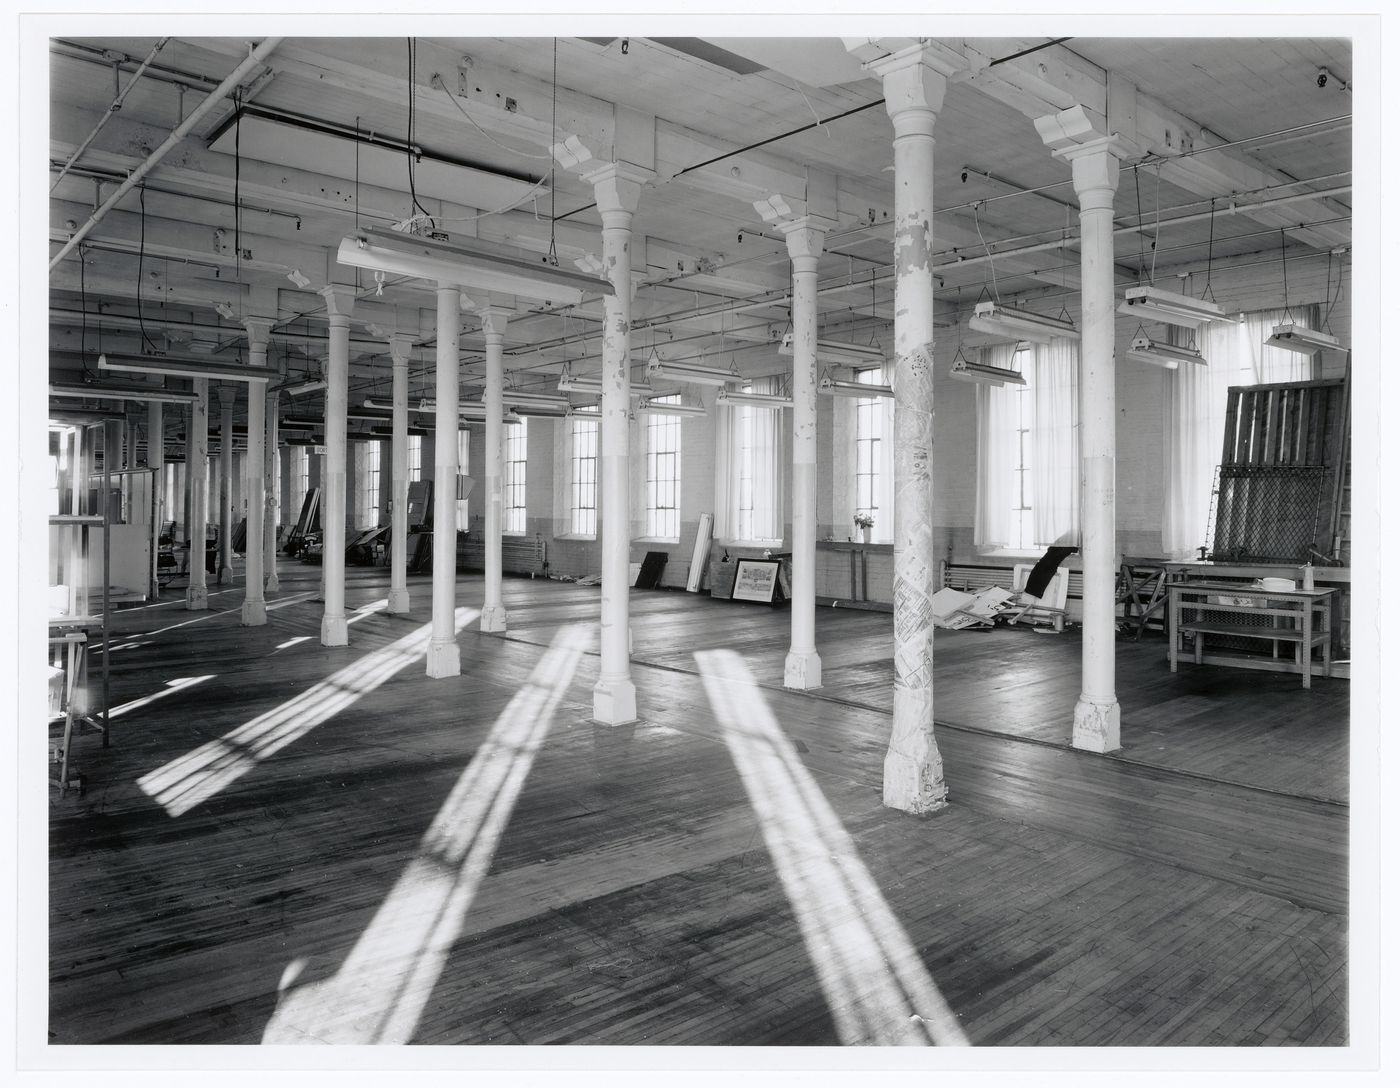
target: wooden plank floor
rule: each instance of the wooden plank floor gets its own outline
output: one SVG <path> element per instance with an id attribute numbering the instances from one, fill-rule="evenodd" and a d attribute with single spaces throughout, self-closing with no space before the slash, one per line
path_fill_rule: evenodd
<path id="1" fill-rule="evenodd" d="M 76 751 L 88 791 L 51 801 L 49 1038 L 51 1043 L 258 1043 L 266 1038 L 452 1044 L 832 1044 L 850 1041 L 851 1012 L 870 1005 L 869 993 L 834 986 L 831 958 L 864 923 L 814 882 L 807 897 L 791 892 L 792 857 L 812 844 L 781 838 L 753 799 L 767 789 L 818 845 L 803 866 L 838 858 L 842 876 L 882 901 L 969 1041 L 978 1045 L 1339 1045 L 1347 1040 L 1346 682 L 1273 688 L 1278 677 L 1204 668 L 1167 674 L 1161 643 L 1119 647 L 1125 750 L 1120 759 L 1073 752 L 1064 743 L 1078 683 L 1076 639 L 1017 631 L 938 636 L 939 741 L 954 804 L 929 819 L 883 809 L 878 791 L 888 726 L 887 615 L 822 609 L 819 631 L 826 685 L 818 695 L 781 690 L 787 614 L 666 591 L 632 595 L 639 724 L 608 729 L 589 722 L 596 659 L 597 588 L 507 579 L 508 636 L 461 632 L 462 676 L 428 682 L 420 656 L 387 657 L 428 620 L 428 582 L 414 579 L 412 618 L 356 612 L 347 649 L 319 646 L 318 569 L 288 563 L 266 628 L 238 626 L 239 591 L 213 598 L 210 615 L 184 613 L 177 604 L 122 612 L 111 657 L 113 705 L 159 695 L 114 720 L 111 748 L 85 736 Z M 757 682 L 739 726 L 715 703 L 695 652 L 736 649 Z M 786 777 L 757 785 L 738 761 L 744 730 L 770 713 L 782 735 L 761 752 Z M 363 611 L 385 596 L 387 571 L 351 568 L 346 604 Z M 151 783 L 183 766 L 186 809 L 173 814 Z M 589 620 L 579 654 L 545 647 Z M 458 603 L 480 606 L 480 578 L 461 578 Z M 206 797 L 188 788 L 203 772 L 212 784 Z M 771 793 L 789 780 L 810 793 Z M 1305 771 L 1311 751 L 1328 769 Z"/>

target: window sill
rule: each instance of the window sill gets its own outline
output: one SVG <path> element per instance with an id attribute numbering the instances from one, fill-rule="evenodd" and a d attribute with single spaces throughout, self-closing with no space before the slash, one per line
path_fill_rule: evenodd
<path id="1" fill-rule="evenodd" d="M 680 541 L 679 537 L 648 537 L 645 536 L 633 538 L 632 543 L 639 544 L 679 545 Z"/>
<path id="2" fill-rule="evenodd" d="M 593 541 L 598 539 L 596 534 L 563 533 L 555 535 L 554 539 L 560 541 Z"/>

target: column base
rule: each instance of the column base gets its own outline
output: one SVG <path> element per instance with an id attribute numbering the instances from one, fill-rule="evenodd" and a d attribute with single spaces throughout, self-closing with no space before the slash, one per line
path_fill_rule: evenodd
<path id="1" fill-rule="evenodd" d="M 241 626 L 261 626 L 267 623 L 266 605 L 264 600 L 245 600 L 242 606 L 240 620 Z"/>
<path id="2" fill-rule="evenodd" d="M 390 614 L 399 615 L 407 615 L 410 610 L 410 601 L 409 594 L 406 588 L 391 589 L 388 595 L 386 611 Z"/>
<path id="3" fill-rule="evenodd" d="M 1120 749 L 1120 707 L 1116 700 L 1109 703 L 1098 703 L 1088 700 L 1082 693 L 1074 709 L 1072 748 L 1100 753 L 1112 752 Z"/>
<path id="4" fill-rule="evenodd" d="M 491 633 L 503 632 L 507 630 L 507 614 L 503 605 L 490 605 L 483 608 L 480 620 L 480 631 Z"/>
<path id="5" fill-rule="evenodd" d="M 231 583 L 233 578 L 233 571 L 231 567 L 224 567 L 219 570 L 218 577 L 218 581 L 220 585 Z"/>
<path id="6" fill-rule="evenodd" d="M 886 752 L 883 768 L 882 802 L 885 806 L 913 814 L 929 814 L 947 807 L 948 802 L 941 758 L 936 748 L 931 743 L 922 758 L 915 758 L 891 748 Z"/>
<path id="7" fill-rule="evenodd" d="M 208 591 L 207 586 L 190 585 L 186 591 L 186 609 L 192 611 L 208 610 Z"/>
<path id="8" fill-rule="evenodd" d="M 330 647 L 344 646 L 348 645 L 348 626 L 347 619 L 344 614 L 337 616 L 323 615 L 321 630 L 321 644 Z"/>
<path id="9" fill-rule="evenodd" d="M 600 679 L 593 689 L 593 721 L 605 725 L 623 725 L 637 721 L 635 686 L 629 677 Z"/>
<path id="10" fill-rule="evenodd" d="M 455 639 L 440 641 L 435 637 L 429 641 L 427 656 L 426 675 L 431 678 L 446 678 L 461 675 L 460 649 Z"/>
<path id="11" fill-rule="evenodd" d="M 266 577 L 264 588 L 266 593 L 275 593 L 280 592 L 280 580 L 275 572 Z"/>
<path id="12" fill-rule="evenodd" d="M 790 650 L 786 657 L 784 668 L 784 688 L 804 690 L 819 688 L 822 684 L 821 659 L 815 650 L 801 652 Z"/>

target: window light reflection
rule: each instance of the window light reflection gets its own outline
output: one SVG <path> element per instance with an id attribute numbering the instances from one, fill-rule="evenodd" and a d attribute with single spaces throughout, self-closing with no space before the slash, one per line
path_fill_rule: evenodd
<path id="1" fill-rule="evenodd" d="M 426 624 L 384 647 L 366 654 L 291 699 L 137 780 L 138 786 L 172 816 L 179 816 L 214 796 L 263 761 L 373 691 L 426 652 L 432 624 Z M 457 608 L 454 622 L 458 631 L 480 615 L 477 609 Z"/>
<path id="2" fill-rule="evenodd" d="M 969 1045 L 966 1036 L 926 970 L 918 954 L 857 853 L 855 845 L 782 730 L 740 655 L 726 649 L 696 652 L 695 656 L 714 712 L 755 813 L 843 1044 Z"/>
<path id="3" fill-rule="evenodd" d="M 300 964 L 292 964 L 284 974 L 278 1005 L 264 1030 L 263 1043 L 386 1044 L 409 1043 L 493 857 L 527 775 L 549 729 L 554 714 L 575 673 L 589 633 L 585 625 L 562 628 L 529 677 L 502 712 L 422 838 L 416 854 L 334 975 L 296 988 L 293 981 Z"/>

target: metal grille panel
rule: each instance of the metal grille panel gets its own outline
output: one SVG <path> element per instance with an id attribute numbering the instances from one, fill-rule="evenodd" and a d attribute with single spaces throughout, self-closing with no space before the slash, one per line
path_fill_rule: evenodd
<path id="1" fill-rule="evenodd" d="M 1215 501 L 1212 558 L 1218 562 L 1307 562 L 1314 549 L 1319 549 L 1318 535 L 1327 471 L 1323 466 L 1297 467 L 1225 465 L 1221 466 Z"/>

